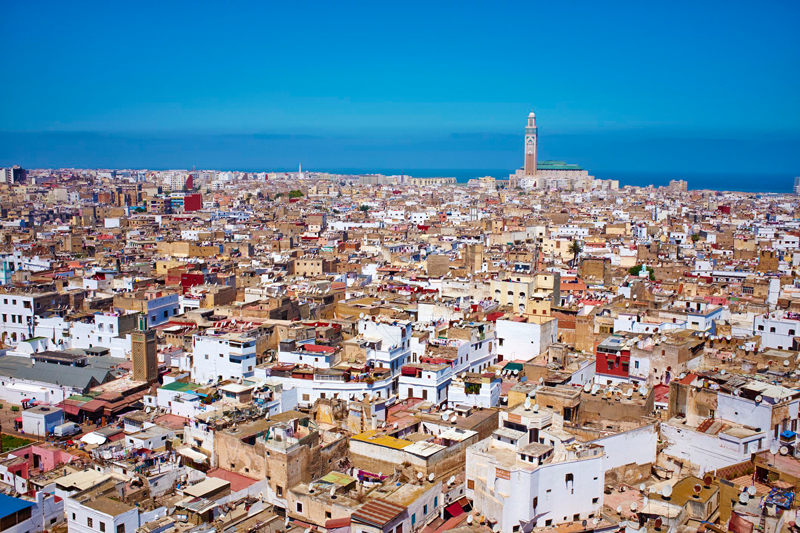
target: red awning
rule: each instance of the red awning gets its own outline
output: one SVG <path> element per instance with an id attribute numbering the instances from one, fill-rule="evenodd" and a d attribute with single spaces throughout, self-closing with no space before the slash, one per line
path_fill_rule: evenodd
<path id="1" fill-rule="evenodd" d="M 80 408 L 81 411 L 94 413 L 100 411 L 105 407 L 107 403 L 106 401 L 94 399 L 82 405 Z"/>
<path id="2" fill-rule="evenodd" d="M 459 516 L 464 513 L 462 506 L 457 502 L 455 502 L 446 507 L 446 512 L 452 516 L 450 517 L 455 517 Z"/>

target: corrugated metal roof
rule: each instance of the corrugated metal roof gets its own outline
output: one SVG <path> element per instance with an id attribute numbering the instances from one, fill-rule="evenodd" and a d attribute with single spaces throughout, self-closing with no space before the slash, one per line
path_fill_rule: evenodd
<path id="1" fill-rule="evenodd" d="M 35 364 L 27 357 L 5 356 L 0 359 L 0 375 L 21 380 L 67 386 L 86 390 L 92 385 L 104 383 L 114 378 L 108 370 L 89 367 L 77 367 L 41 362 Z"/>
<path id="2" fill-rule="evenodd" d="M 0 493 L 0 518 L 4 518 L 13 514 L 19 511 L 33 506 L 35 503 L 18 498 L 16 498 Z"/>
<path id="3" fill-rule="evenodd" d="M 371 430 L 352 437 L 351 440 L 359 441 L 387 447 L 394 449 L 402 449 L 412 444 L 411 441 L 395 438 L 373 430 Z"/>
<path id="4" fill-rule="evenodd" d="M 406 510 L 407 508 L 381 499 L 376 499 L 369 502 L 352 514 L 352 519 L 378 527 L 382 527 L 390 522 Z"/>

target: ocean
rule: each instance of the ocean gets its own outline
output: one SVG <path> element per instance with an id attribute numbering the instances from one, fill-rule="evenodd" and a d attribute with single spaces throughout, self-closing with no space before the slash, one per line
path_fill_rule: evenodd
<path id="1" fill-rule="evenodd" d="M 795 175 L 788 173 L 783 174 L 771 173 L 758 174 L 754 173 L 741 174 L 731 173 L 724 173 L 627 171 L 597 171 L 592 174 L 598 179 L 610 179 L 619 180 L 621 186 L 629 185 L 634 186 L 666 186 L 672 180 L 686 180 L 690 190 L 704 189 L 722 191 L 777 193 L 792 193 Z M 335 169 L 329 169 L 333 173 L 378 173 L 387 175 L 404 174 L 416 177 L 455 177 L 458 183 L 465 183 L 472 178 L 490 176 L 500 179 L 506 179 L 516 169 Z"/>

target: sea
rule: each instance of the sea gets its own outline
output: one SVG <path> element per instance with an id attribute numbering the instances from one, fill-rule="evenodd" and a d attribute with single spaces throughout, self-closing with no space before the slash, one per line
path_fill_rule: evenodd
<path id="1" fill-rule="evenodd" d="M 792 193 L 795 176 L 800 175 L 800 169 L 796 174 L 788 173 L 726 173 L 623 171 L 599 171 L 592 173 L 596 179 L 608 179 L 619 180 L 621 186 L 667 186 L 671 180 L 686 180 L 690 190 L 732 191 L 754 193 Z M 506 179 L 516 169 L 332 169 L 328 169 L 331 173 L 355 174 L 377 173 L 387 175 L 405 174 L 414 177 L 455 177 L 458 183 L 465 183 L 472 178 L 490 176 L 500 179 Z"/>

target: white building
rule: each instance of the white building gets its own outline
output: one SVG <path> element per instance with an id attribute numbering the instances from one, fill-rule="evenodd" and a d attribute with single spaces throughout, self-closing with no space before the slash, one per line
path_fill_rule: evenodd
<path id="1" fill-rule="evenodd" d="M 466 458 L 467 497 L 473 501 L 474 509 L 490 520 L 496 520 L 502 533 L 515 533 L 537 527 L 550 526 L 565 522 L 585 520 L 598 516 L 602 508 L 604 484 L 603 447 L 595 444 L 560 443 L 546 437 L 539 427 L 543 422 L 542 418 L 532 418 L 529 425 L 519 424 L 520 429 L 503 428 L 496 430 L 493 436 L 468 448 Z M 531 436 L 541 434 L 539 438 L 549 442 L 545 445 Z"/>
<path id="2" fill-rule="evenodd" d="M 203 384 L 228 379 L 238 380 L 252 376 L 256 363 L 257 355 L 256 338 L 248 333 L 230 333 L 215 335 L 212 331 L 202 335 L 193 335 L 192 380 L 196 383 Z"/>
<path id="3" fill-rule="evenodd" d="M 753 335 L 761 336 L 761 346 L 765 348 L 770 348 L 784 350 L 793 350 L 795 346 L 795 338 L 800 330 L 800 314 L 778 311 L 769 314 L 756 316 L 753 321 Z"/>
<path id="4" fill-rule="evenodd" d="M 558 321 L 552 317 L 544 318 L 538 321 L 526 322 L 514 320 L 497 320 L 496 325 L 497 345 L 497 353 L 503 356 L 503 360 L 522 360 L 526 361 L 546 352 L 549 346 L 558 341 Z"/>
<path id="5" fill-rule="evenodd" d="M 434 364 L 419 363 L 403 365 L 399 379 L 398 393 L 400 399 L 413 398 L 419 398 L 437 405 L 447 400 L 449 396 L 448 389 L 453 375 L 452 366 L 448 364 Z"/>

